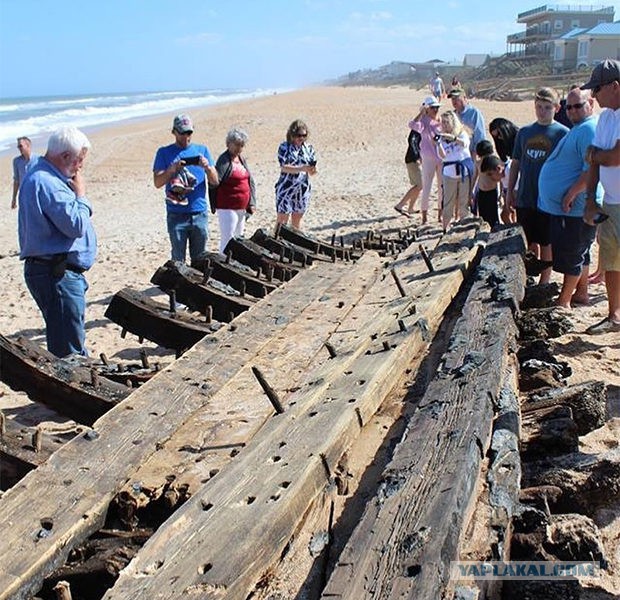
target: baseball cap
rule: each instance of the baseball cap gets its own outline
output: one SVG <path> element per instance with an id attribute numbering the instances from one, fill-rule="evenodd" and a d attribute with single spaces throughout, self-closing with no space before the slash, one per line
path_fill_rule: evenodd
<path id="1" fill-rule="evenodd" d="M 549 102 L 553 104 L 559 104 L 559 97 L 556 91 L 551 88 L 547 87 L 543 87 L 538 90 L 535 95 L 535 100 L 539 100 Z"/>
<path id="2" fill-rule="evenodd" d="M 173 123 L 173 129 L 180 133 L 193 132 L 194 128 L 191 119 L 188 115 L 184 114 L 180 114 L 175 117 Z"/>
<path id="3" fill-rule="evenodd" d="M 441 105 L 439 101 L 433 96 L 427 96 L 424 100 L 422 104 L 427 107 L 440 107 Z"/>
<path id="4" fill-rule="evenodd" d="M 457 97 L 464 95 L 465 91 L 461 88 L 453 88 L 449 91 L 448 96 L 448 98 Z"/>
<path id="5" fill-rule="evenodd" d="M 590 89 L 608 84 L 616 80 L 620 80 L 620 62 L 612 59 L 606 59 L 594 67 L 588 82 L 580 87 L 581 90 Z"/>

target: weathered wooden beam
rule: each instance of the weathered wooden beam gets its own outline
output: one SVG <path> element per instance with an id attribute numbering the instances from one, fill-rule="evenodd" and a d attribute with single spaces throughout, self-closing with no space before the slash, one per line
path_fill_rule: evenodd
<path id="1" fill-rule="evenodd" d="M 193 315 L 181 312 L 171 312 L 170 307 L 154 300 L 139 291 L 129 288 L 124 288 L 114 295 L 104 315 L 124 329 L 138 336 L 149 340 L 163 347 L 184 352 L 214 328 Z"/>
<path id="2" fill-rule="evenodd" d="M 282 255 L 291 262 L 295 261 L 301 264 L 301 266 L 310 266 L 314 260 L 318 260 L 329 261 L 330 259 L 324 255 L 320 255 L 282 239 L 277 239 L 272 236 L 264 229 L 257 229 L 250 239 L 254 242 L 277 255 Z"/>
<path id="3" fill-rule="evenodd" d="M 300 247 L 305 248 L 317 254 L 322 254 L 331 257 L 344 258 L 344 248 L 339 248 L 326 242 L 322 241 L 306 232 L 301 231 L 286 225 L 280 224 L 276 232 L 276 238 L 281 238 L 294 244 Z"/>
<path id="4" fill-rule="evenodd" d="M 246 239 L 232 238 L 227 245 L 226 250 L 233 259 L 254 269 L 260 269 L 267 277 L 268 281 L 271 281 L 269 274 L 273 277 L 282 281 L 288 281 L 298 273 L 299 269 L 295 268 L 280 261 L 278 256 L 255 243 Z"/>
<path id="5" fill-rule="evenodd" d="M 365 514 L 349 540 L 323 592 L 322 598 L 362 599 L 367 598 L 435 598 L 449 595 L 450 560 L 456 560 L 481 463 L 489 444 L 495 399 L 501 391 L 501 378 L 497 376 L 514 360 L 517 333 L 513 313 L 522 297 L 525 277 L 521 255 L 524 246 L 521 233 L 514 240 L 515 228 L 491 234 L 488 247 L 463 310 L 463 315 L 456 325 L 441 369 L 430 384 L 384 474 L 378 502 L 368 504 Z"/>
<path id="6" fill-rule="evenodd" d="M 205 337 L 184 355 L 95 423 L 94 429 L 76 437 L 53 454 L 46 463 L 24 477 L 20 485 L 7 491 L 1 499 L 0 528 L 4 534 L 0 540 L 0 599 L 25 600 L 39 588 L 45 576 L 64 563 L 69 551 L 102 526 L 110 501 L 141 464 L 185 422 L 191 414 L 209 402 L 210 398 L 263 349 L 268 347 L 274 335 L 283 330 L 312 302 L 308 289 L 319 295 L 351 267 L 343 263 L 336 265 L 325 265 L 327 269 L 308 269 L 302 278 L 294 279 L 286 286 L 273 292 L 266 300 L 237 318 L 238 327 L 222 329 Z M 49 518 L 47 533 L 40 536 L 42 518 Z"/>
<path id="7" fill-rule="evenodd" d="M 431 330 L 437 327 L 443 311 L 462 283 L 467 267 L 478 250 L 464 245 L 454 260 L 454 267 L 435 277 L 425 277 L 424 283 L 411 278 L 412 297 L 418 291 L 418 298 L 399 298 L 394 285 L 382 286 L 387 297 L 381 305 L 377 302 L 365 325 L 359 322 L 356 336 L 342 330 L 332 341 L 339 347 L 338 353 L 315 372 L 307 373 L 307 383 L 289 397 L 285 413 L 271 418 L 236 458 L 198 493 L 188 500 L 150 540 L 126 569 L 105 598 L 149 598 L 156 592 L 162 598 L 177 598 L 191 592 L 206 598 L 243 598 L 280 554 L 313 499 L 324 488 L 343 453 L 403 374 L 404 368 L 428 343 L 421 329 L 413 325 L 421 317 L 408 309 L 417 300 Z M 412 324 L 403 331 L 398 324 L 400 318 Z M 375 324 L 376 335 L 363 334 Z M 349 343 L 337 344 L 345 335 Z M 384 350 L 384 341 L 388 341 L 389 351 Z"/>
<path id="8" fill-rule="evenodd" d="M 232 287 L 238 291 L 244 288 L 246 293 L 257 298 L 262 298 L 279 286 L 282 282 L 276 281 L 269 282 L 264 278 L 258 277 L 251 271 L 249 267 L 235 261 L 227 261 L 227 259 L 218 253 L 207 253 L 203 259 L 195 262 L 194 268 L 204 273 L 206 268 L 210 269 L 210 276 L 214 279 L 222 282 Z"/>
<path id="9" fill-rule="evenodd" d="M 104 380 L 94 387 L 89 367 L 82 366 L 67 359 L 60 359 L 30 340 L 20 336 L 14 340 L 0 335 L 0 378 L 14 390 L 26 392 L 30 399 L 45 404 L 58 412 L 80 423 L 90 425 L 99 417 L 112 408 L 131 393 L 131 389 L 115 382 Z"/>
<path id="10" fill-rule="evenodd" d="M 212 317 L 222 322 L 229 322 L 236 316 L 249 309 L 256 301 L 247 297 L 241 297 L 237 292 L 231 293 L 218 288 L 214 280 L 210 280 L 205 284 L 201 273 L 195 269 L 169 260 L 165 265 L 159 268 L 151 278 L 151 282 L 165 291 L 175 290 L 177 300 L 186 305 L 191 309 L 206 314 L 208 306 L 212 308 Z"/>

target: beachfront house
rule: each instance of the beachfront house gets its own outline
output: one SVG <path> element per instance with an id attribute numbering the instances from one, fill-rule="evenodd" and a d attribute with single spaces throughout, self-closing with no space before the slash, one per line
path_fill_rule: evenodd
<path id="1" fill-rule="evenodd" d="M 558 73 L 580 69 L 589 69 L 604 59 L 609 57 L 620 60 L 620 20 L 612 23 L 601 23 L 589 29 L 585 28 L 576 28 L 557 39 L 553 41 L 554 45 L 552 60 L 552 68 L 554 73 Z"/>
<path id="2" fill-rule="evenodd" d="M 526 58 L 542 60 L 548 59 L 555 60 L 555 42 L 567 34 L 577 29 L 582 29 L 584 34 L 599 25 L 613 23 L 614 17 L 614 6 L 576 5 L 555 5 L 547 4 L 518 14 L 516 22 L 525 24 L 525 30 L 517 33 L 511 34 L 507 37 L 507 45 L 508 53 L 515 58 Z M 594 59 L 589 59 L 588 65 L 598 62 Z M 615 56 L 618 48 L 610 55 Z"/>

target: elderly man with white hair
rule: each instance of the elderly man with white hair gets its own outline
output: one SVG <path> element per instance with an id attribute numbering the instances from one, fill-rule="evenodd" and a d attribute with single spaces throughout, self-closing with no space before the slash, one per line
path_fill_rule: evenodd
<path id="1" fill-rule="evenodd" d="M 93 265 L 97 251 L 97 242 L 91 219 L 93 209 L 85 195 L 85 182 L 80 171 L 91 143 L 81 131 L 72 126 L 55 131 L 48 140 L 47 152 L 27 174 L 20 188 L 19 197 L 18 230 L 20 249 L 20 259 L 24 261 L 24 274 L 27 287 L 42 313 L 46 326 L 47 349 L 59 358 L 72 354 L 87 355 L 85 344 L 85 295 L 88 285 L 83 273 Z"/>

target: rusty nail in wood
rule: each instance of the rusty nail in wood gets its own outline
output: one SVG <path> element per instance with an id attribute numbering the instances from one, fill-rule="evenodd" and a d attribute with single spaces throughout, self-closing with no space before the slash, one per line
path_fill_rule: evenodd
<path id="1" fill-rule="evenodd" d="M 306 267 L 307 265 L 307 256 L 304 252 L 304 254 L 302 254 L 302 258 L 301 263 L 303 267 Z"/>
<path id="2" fill-rule="evenodd" d="M 226 264 L 229 264 L 231 260 L 232 256 L 232 252 L 230 250 L 226 252 L 226 256 L 225 260 Z"/>
<path id="3" fill-rule="evenodd" d="M 260 278 L 261 274 L 261 267 L 259 267 L 261 266 L 257 267 L 256 276 L 256 278 Z"/>
<path id="4" fill-rule="evenodd" d="M 393 267 L 390 271 L 391 274 L 402 297 L 406 297 L 408 295 L 407 294 L 401 281 L 394 268 Z"/>
<path id="5" fill-rule="evenodd" d="M 267 271 L 266 275 L 268 282 L 271 282 L 273 280 L 274 270 L 272 265 L 270 263 L 267 267 Z"/>
<path id="6" fill-rule="evenodd" d="M 337 258 L 336 253 L 334 252 L 331 257 L 333 263 L 335 263 Z"/>
<path id="7" fill-rule="evenodd" d="M 105 366 L 109 368 L 110 364 L 107 357 L 104 353 L 100 353 L 100 359 Z"/>
<path id="8" fill-rule="evenodd" d="M 139 354 L 140 352 L 140 357 L 142 365 L 144 369 L 148 369 L 150 367 L 148 358 L 147 353 L 145 348 L 141 348 Z"/>
<path id="9" fill-rule="evenodd" d="M 421 243 L 419 246 L 419 250 L 426 265 L 429 272 L 434 272 L 434 268 L 432 264 L 431 260 L 427 253 L 425 248 L 424 248 Z"/>
<path id="10" fill-rule="evenodd" d="M 351 251 L 347 250 L 345 252 L 345 260 L 346 262 L 350 262 L 351 258 L 350 252 Z"/>
<path id="11" fill-rule="evenodd" d="M 330 358 L 334 358 L 337 356 L 337 352 L 334 346 L 330 343 L 325 341 L 324 345 L 328 351 L 330 356 Z"/>
<path id="12" fill-rule="evenodd" d="M 175 314 L 176 312 L 176 294 L 175 290 L 171 290 L 169 293 L 169 299 L 170 313 Z"/>
<path id="13" fill-rule="evenodd" d="M 213 314 L 213 308 L 211 305 L 207 305 L 206 308 L 205 313 L 205 317 L 206 323 L 210 324 L 212 322 Z"/>
<path id="14" fill-rule="evenodd" d="M 274 235 L 275 239 L 278 239 L 280 235 L 281 225 L 282 227 L 281 223 L 277 223 L 275 228 Z"/>
<path id="15" fill-rule="evenodd" d="M 387 340 L 384 340 L 382 344 L 385 351 L 388 351 L 392 348 Z"/>
<path id="16" fill-rule="evenodd" d="M 99 376 L 97 371 L 94 367 L 90 369 L 90 372 L 91 384 L 94 389 L 98 389 L 99 387 Z"/>
<path id="17" fill-rule="evenodd" d="M 241 281 L 240 286 L 240 295 L 241 297 L 245 297 L 246 291 L 246 285 L 245 281 Z"/>
<path id="18" fill-rule="evenodd" d="M 205 266 L 205 268 L 203 272 L 203 276 L 202 283 L 205 284 L 207 283 L 211 275 L 213 270 L 211 266 Z"/>
<path id="19" fill-rule="evenodd" d="M 267 382 L 264 376 L 258 367 L 252 366 L 251 368 L 253 373 L 264 391 L 275 410 L 277 414 L 282 414 L 284 411 L 284 409 L 279 398 L 277 394 L 273 389 Z"/>
<path id="20" fill-rule="evenodd" d="M 360 249 L 363 251 L 365 251 L 365 247 L 364 240 L 362 239 L 359 240 Z"/>
<path id="21" fill-rule="evenodd" d="M 408 310 L 410 316 L 417 313 L 417 307 L 416 305 L 412 305 Z"/>
<path id="22" fill-rule="evenodd" d="M 371 230 L 367 230 L 366 237 L 367 242 L 369 242 L 373 239 L 372 236 L 372 232 Z"/>
<path id="23" fill-rule="evenodd" d="M 142 344 L 144 341 L 144 337 L 140 336 L 138 338 L 139 343 Z"/>
<path id="24" fill-rule="evenodd" d="M 125 339 L 127 332 L 127 330 L 123 328 L 122 327 L 121 334 L 121 338 L 124 339 Z"/>
<path id="25" fill-rule="evenodd" d="M 41 426 L 37 426 L 33 434 L 32 439 L 32 446 L 35 453 L 40 453 L 42 446 L 42 431 L 40 427 Z"/>
<path id="26" fill-rule="evenodd" d="M 120 373 L 124 372 L 125 368 L 124 364 L 120 363 L 118 363 L 117 368 L 118 372 Z"/>
<path id="27" fill-rule="evenodd" d="M 2 439 L 6 432 L 6 422 L 4 413 L 0 410 L 0 439 Z"/>
<path id="28" fill-rule="evenodd" d="M 267 295 L 267 289 L 263 284 L 261 287 L 261 297 L 266 297 Z"/>
<path id="29" fill-rule="evenodd" d="M 331 246 L 335 246 L 336 235 L 334 232 L 332 235 L 331 242 Z"/>
<path id="30" fill-rule="evenodd" d="M 405 332 L 408 330 L 406 325 L 402 319 L 399 319 L 398 322 L 399 328 L 401 332 Z"/>
<path id="31" fill-rule="evenodd" d="M 284 248 L 280 248 L 279 257 L 279 262 L 282 262 L 282 264 L 285 260 L 285 253 Z"/>
<path id="32" fill-rule="evenodd" d="M 342 234 L 340 237 L 340 245 L 343 249 L 344 247 L 344 237 Z"/>

